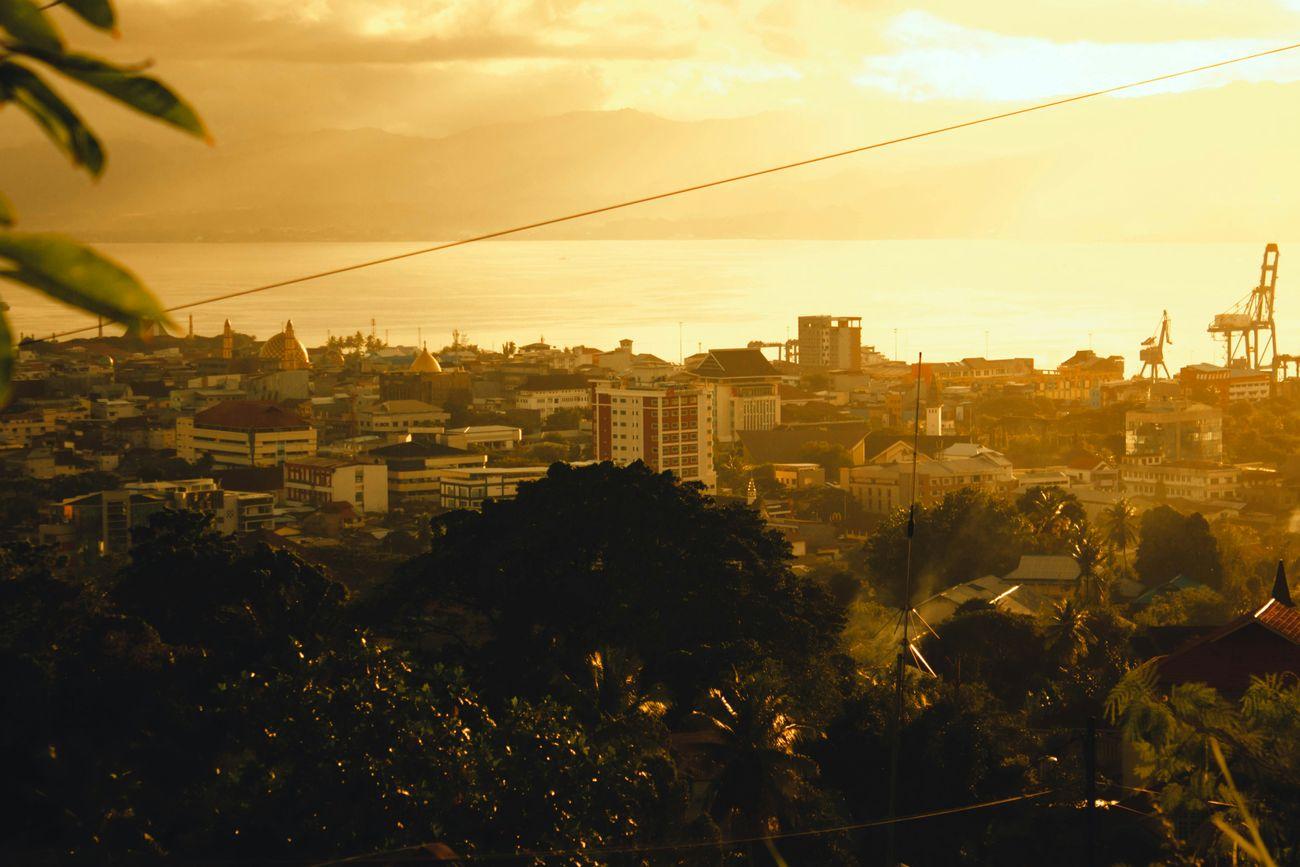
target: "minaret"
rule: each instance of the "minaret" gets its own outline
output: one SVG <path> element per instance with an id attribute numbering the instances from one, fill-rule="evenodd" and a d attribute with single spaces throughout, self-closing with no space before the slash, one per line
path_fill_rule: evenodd
<path id="1" fill-rule="evenodd" d="M 221 357 L 224 359 L 233 359 L 233 348 L 234 332 L 228 319 L 225 319 L 222 337 Z"/>
<path id="2" fill-rule="evenodd" d="M 1294 607 L 1294 605 L 1289 589 L 1283 561 L 1279 560 L 1277 566 L 1271 597 L 1279 603 L 1288 607 Z"/>

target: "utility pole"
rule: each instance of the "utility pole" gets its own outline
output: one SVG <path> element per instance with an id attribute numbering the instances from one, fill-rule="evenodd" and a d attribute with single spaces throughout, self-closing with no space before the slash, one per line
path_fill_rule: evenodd
<path id="1" fill-rule="evenodd" d="M 913 543 L 914 536 L 917 488 L 917 470 L 920 429 L 920 390 L 923 355 L 918 352 L 915 388 L 913 446 L 910 501 L 906 531 L 906 560 L 903 597 L 901 609 L 901 636 L 896 663 L 896 703 L 891 755 L 889 786 L 889 822 L 887 826 L 886 867 L 895 867 L 895 819 L 897 815 L 897 790 L 900 764 L 904 715 L 905 654 L 910 650 L 908 631 L 911 609 L 910 603 Z"/>
<path id="2" fill-rule="evenodd" d="M 1087 800 L 1085 816 L 1086 828 L 1086 867 L 1096 867 L 1096 805 L 1097 801 L 1096 784 L 1096 721 L 1094 717 L 1089 717 L 1086 726 L 1084 748 L 1086 796 Z"/>

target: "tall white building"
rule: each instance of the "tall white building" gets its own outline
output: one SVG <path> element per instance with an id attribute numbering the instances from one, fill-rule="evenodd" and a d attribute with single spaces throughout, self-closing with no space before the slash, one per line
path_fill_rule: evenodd
<path id="1" fill-rule="evenodd" d="M 640 460 L 657 472 L 670 471 L 681 480 L 702 482 L 709 492 L 716 490 L 716 476 L 713 459 L 714 417 L 711 388 L 675 385 L 662 387 L 599 386 L 594 389 L 592 416 L 594 452 L 597 460 L 626 465 Z"/>

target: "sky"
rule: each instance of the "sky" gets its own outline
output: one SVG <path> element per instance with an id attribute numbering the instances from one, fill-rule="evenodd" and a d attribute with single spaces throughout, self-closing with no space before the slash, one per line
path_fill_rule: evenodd
<path id="1" fill-rule="evenodd" d="M 119 0 L 122 39 L 115 43 L 68 24 L 80 39 L 121 60 L 148 59 L 203 110 L 218 140 L 313 129 L 371 127 L 410 135 L 444 135 L 475 126 L 574 112 L 631 108 L 678 120 L 733 117 L 794 108 L 835 115 L 906 113 L 921 103 L 943 101 L 994 105 L 1060 95 L 1300 40 L 1300 0 L 985 0 L 700 0 Z M 1299 52 L 1165 86 L 1177 88 L 1216 87 L 1233 80 L 1292 82 L 1300 78 Z M 101 123 L 123 123 L 121 116 L 104 114 Z"/>

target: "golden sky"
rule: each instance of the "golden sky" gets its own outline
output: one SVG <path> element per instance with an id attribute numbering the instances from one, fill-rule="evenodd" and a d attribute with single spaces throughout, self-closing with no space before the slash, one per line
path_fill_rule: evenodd
<path id="1" fill-rule="evenodd" d="M 444 134 L 471 126 L 582 110 L 637 109 L 676 119 L 694 120 L 796 108 L 831 114 L 905 110 L 927 100 L 997 103 L 1063 94 L 1300 39 L 1300 0 L 984 0 L 704 0 L 131 0 L 121 0 L 123 42 L 108 49 L 121 58 L 149 57 L 204 110 L 219 138 L 269 131 L 368 126 L 412 134 Z M 1211 87 L 1233 80 L 1300 80 L 1300 53 L 1182 82 L 1177 87 Z"/>

